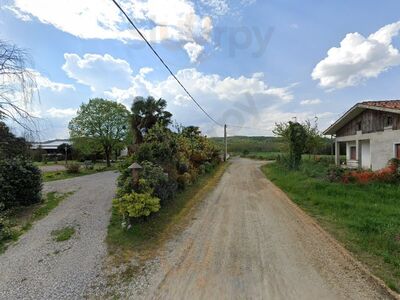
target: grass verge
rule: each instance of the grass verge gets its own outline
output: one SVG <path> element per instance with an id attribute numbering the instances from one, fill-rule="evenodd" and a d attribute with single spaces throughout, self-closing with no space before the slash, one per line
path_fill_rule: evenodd
<path id="1" fill-rule="evenodd" d="M 49 214 L 51 210 L 58 206 L 60 202 L 68 197 L 73 194 L 73 192 L 63 193 L 59 193 L 51 192 L 47 194 L 42 203 L 37 204 L 27 207 L 20 208 L 8 213 L 6 217 L 9 221 L 11 225 L 11 235 L 9 239 L 0 240 L 0 253 L 5 251 L 10 242 L 19 240 L 17 239 L 32 227 L 33 223 L 43 218 Z"/>
<path id="2" fill-rule="evenodd" d="M 69 173 L 65 171 L 58 171 L 42 172 L 42 174 L 43 182 L 47 182 L 66 179 L 82 176 L 94 174 L 100 172 L 117 170 L 116 169 L 115 165 L 111 167 L 103 167 L 91 169 L 87 169 L 81 168 L 81 170 L 77 173 Z"/>
<path id="3" fill-rule="evenodd" d="M 67 227 L 60 229 L 52 231 L 51 234 L 56 242 L 61 242 L 69 240 L 75 233 L 75 228 L 70 226 L 67 226 Z"/>
<path id="4" fill-rule="evenodd" d="M 173 234 L 182 230 L 190 219 L 190 215 L 194 212 L 194 209 L 219 181 L 228 165 L 224 163 L 215 168 L 211 173 L 203 175 L 198 179 L 196 183 L 190 186 L 175 197 L 176 198 L 166 205 L 157 213 L 153 215 L 145 222 L 134 224 L 130 230 L 124 230 L 121 226 L 122 219 L 113 209 L 111 220 L 108 229 L 107 243 L 110 255 L 114 258 L 114 262 L 118 264 L 129 261 L 131 257 L 135 256 L 143 261 L 153 257 L 162 244 L 170 238 Z"/>
<path id="5" fill-rule="evenodd" d="M 288 194 L 291 199 L 314 218 L 362 262 L 377 276 L 383 279 L 390 288 L 397 292 L 400 292 L 400 201 L 400 186 L 394 184 L 374 183 L 366 185 L 353 184 L 331 183 L 320 176 L 322 172 L 321 167 L 314 166 L 316 176 L 313 176 L 311 164 L 307 164 L 305 168 L 298 171 L 289 171 L 276 164 L 264 165 L 262 169 L 268 178 Z"/>

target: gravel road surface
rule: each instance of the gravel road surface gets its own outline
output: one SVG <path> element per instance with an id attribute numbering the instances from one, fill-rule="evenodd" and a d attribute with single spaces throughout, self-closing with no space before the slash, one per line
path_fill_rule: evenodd
<path id="1" fill-rule="evenodd" d="M 43 192 L 56 191 L 60 192 L 75 191 L 73 195 L 66 199 L 46 217 L 35 224 L 31 230 L 21 237 L 18 243 L 8 248 L 6 252 L 0 256 L 0 299 L 82 299 L 89 287 L 101 273 L 102 262 L 108 252 L 104 242 L 110 215 L 111 201 L 115 192 L 117 174 L 113 172 L 103 172 L 97 174 L 46 183 Z M 64 226 L 72 226 L 76 229 L 76 233 L 70 240 L 63 242 L 55 242 L 50 234 L 54 230 L 66 227 Z"/>
<path id="2" fill-rule="evenodd" d="M 375 279 L 334 240 L 309 217 L 288 199 L 286 195 L 265 178 L 259 168 L 264 163 L 245 159 L 235 159 L 222 178 L 216 189 L 205 199 L 192 224 L 180 237 L 169 243 L 162 256 L 157 259 L 155 270 L 147 271 L 121 293 L 121 298 L 170 299 L 334 299 L 387 299 L 391 297 L 385 288 Z"/>

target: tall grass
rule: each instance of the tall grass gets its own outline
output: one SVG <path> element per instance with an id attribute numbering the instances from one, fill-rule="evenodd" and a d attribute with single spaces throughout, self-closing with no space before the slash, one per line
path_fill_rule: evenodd
<path id="1" fill-rule="evenodd" d="M 326 168 L 325 164 L 317 164 L 310 162 L 305 162 L 299 171 L 289 171 L 277 164 L 270 164 L 263 167 L 263 171 L 267 177 L 285 191 L 292 200 L 320 222 L 322 226 L 332 234 L 359 259 L 367 265 L 373 273 L 382 278 L 391 289 L 400 292 L 400 185 L 396 184 L 373 183 L 367 185 L 332 183 L 325 179 Z"/>

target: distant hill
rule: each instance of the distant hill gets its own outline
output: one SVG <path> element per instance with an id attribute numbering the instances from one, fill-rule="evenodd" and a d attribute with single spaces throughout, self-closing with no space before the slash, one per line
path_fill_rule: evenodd
<path id="1" fill-rule="evenodd" d="M 232 137 L 228 137 L 228 152 L 233 153 L 241 153 L 245 150 L 252 152 L 279 152 L 282 146 L 281 139 L 276 137 L 266 136 L 268 137 L 258 136 L 253 137 L 245 136 L 236 136 Z M 223 150 L 223 143 L 224 139 L 220 137 L 209 138 L 212 140 Z"/>

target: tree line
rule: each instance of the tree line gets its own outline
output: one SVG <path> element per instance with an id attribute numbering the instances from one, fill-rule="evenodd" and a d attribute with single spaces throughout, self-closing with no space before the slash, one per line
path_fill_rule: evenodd
<path id="1" fill-rule="evenodd" d="M 150 97 L 135 97 L 130 112 L 122 104 L 98 98 L 92 99 L 87 103 L 80 106 L 76 117 L 69 122 L 70 135 L 76 148 L 89 147 L 93 148 L 102 147 L 109 165 L 111 153 L 116 149 L 127 146 L 129 150 L 129 155 L 120 165 L 121 174 L 118 179 L 118 191 L 113 203 L 116 210 L 121 216 L 127 226 L 136 219 L 144 219 L 157 211 L 174 199 L 176 193 L 195 182 L 200 175 L 210 172 L 220 161 L 220 151 L 208 138 L 203 135 L 198 127 L 194 126 L 185 127 L 180 125 L 172 124 L 172 114 L 166 110 L 167 102 L 163 99 L 157 99 Z"/>

